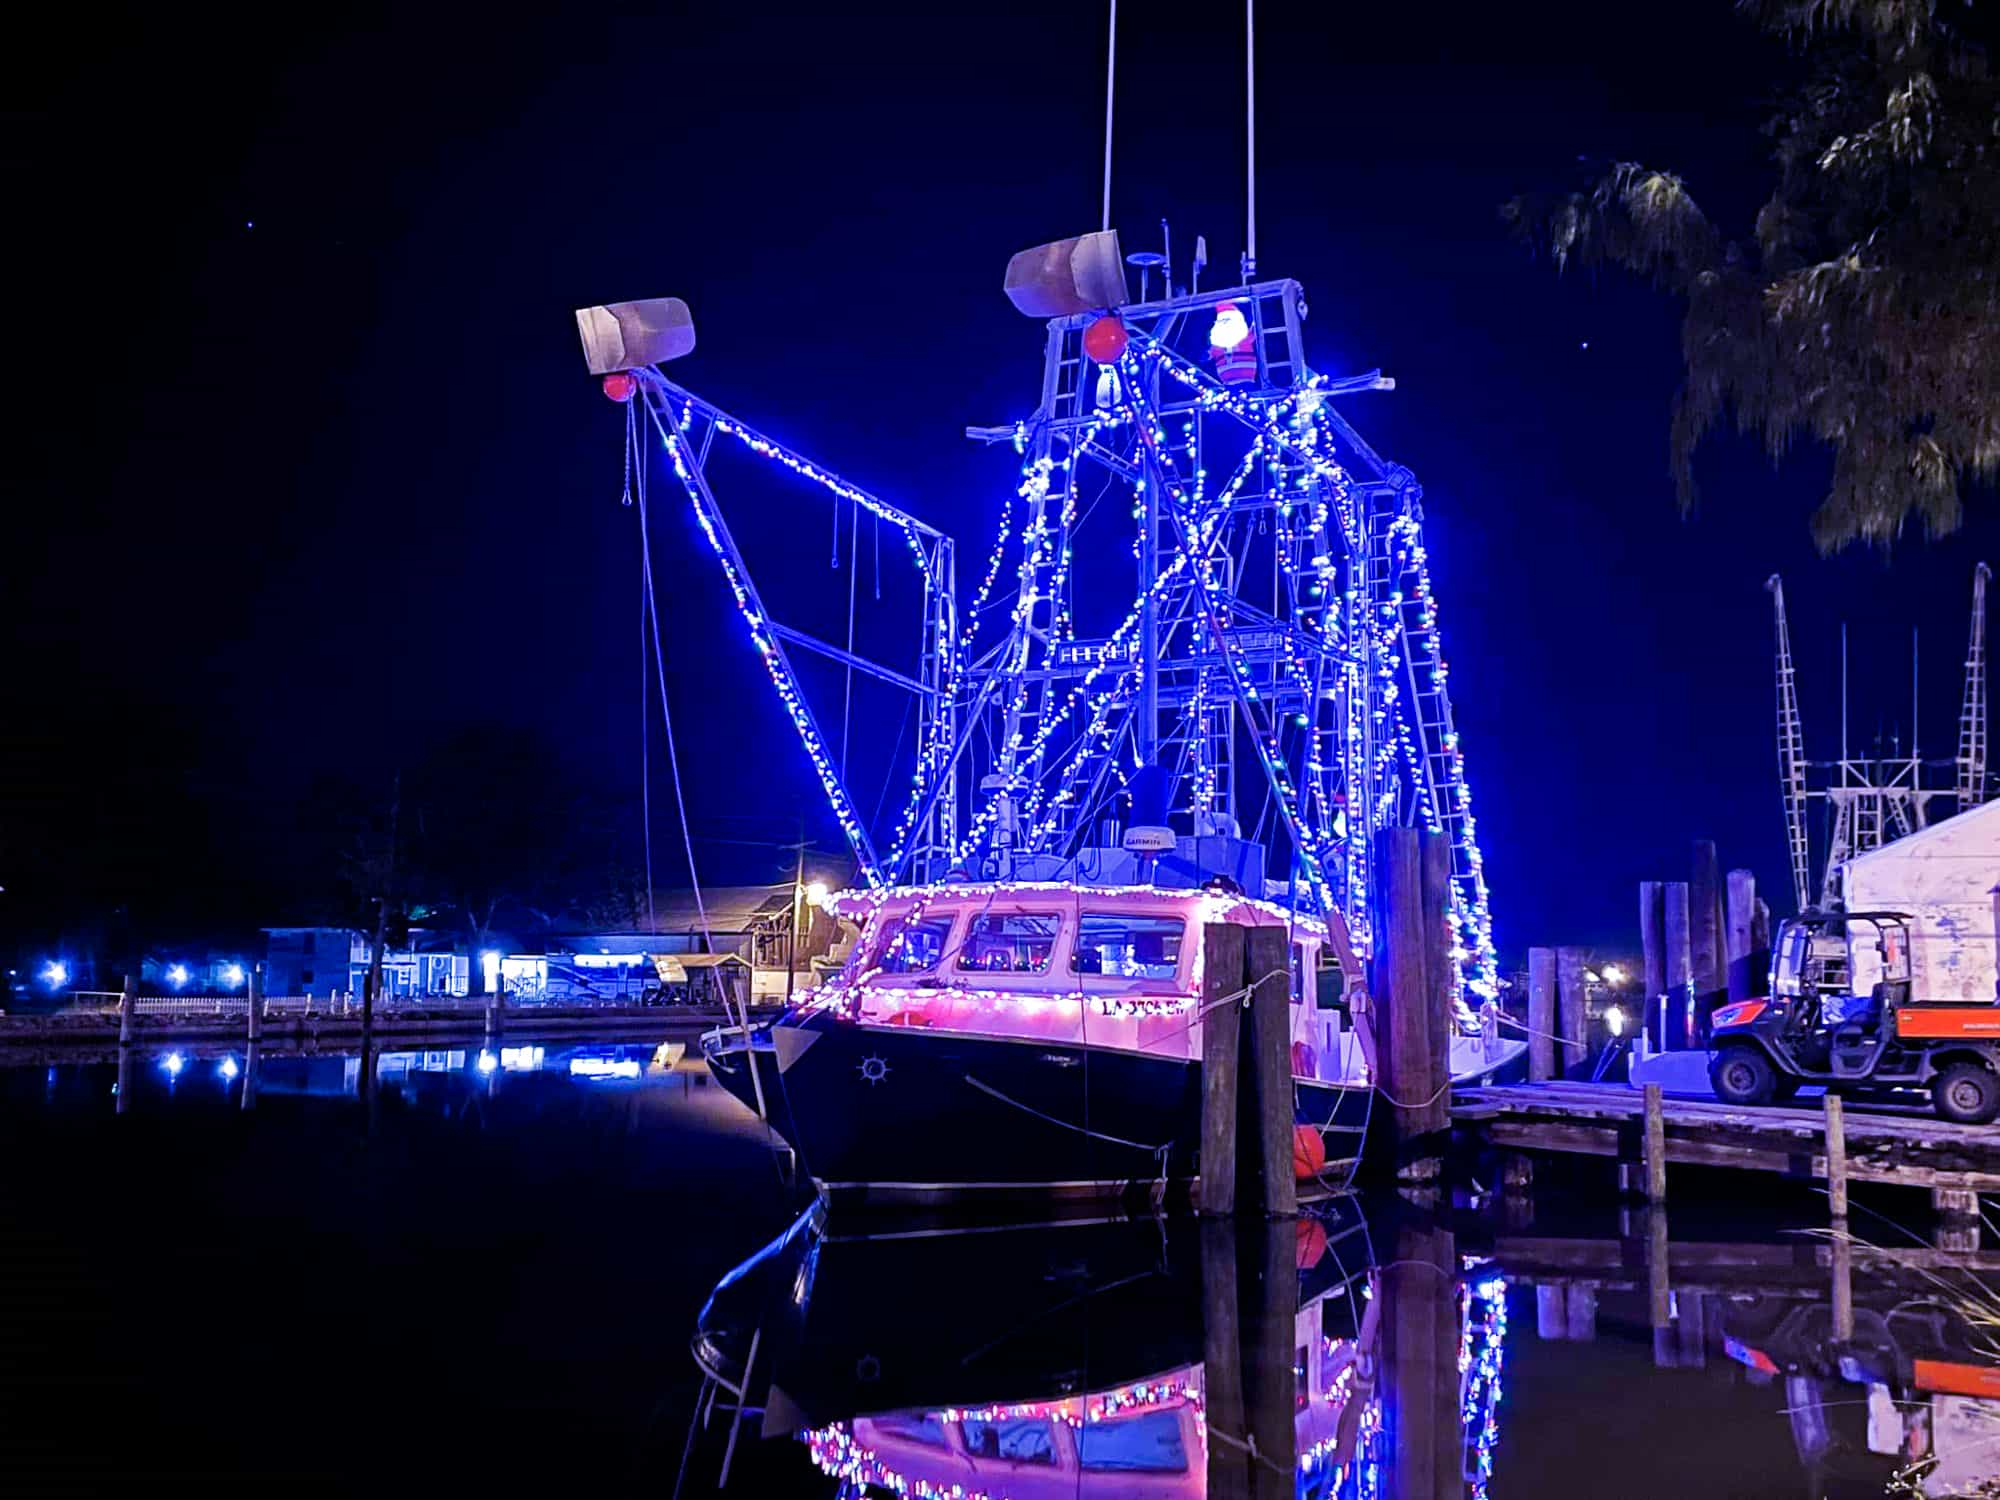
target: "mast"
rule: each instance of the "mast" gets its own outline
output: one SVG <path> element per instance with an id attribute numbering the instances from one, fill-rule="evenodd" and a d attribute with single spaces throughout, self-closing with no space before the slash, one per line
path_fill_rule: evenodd
<path id="1" fill-rule="evenodd" d="M 1956 811 L 1963 812 L 1986 801 L 1988 796 L 1987 756 L 1988 720 L 1985 643 L 1985 590 L 1992 570 L 1982 561 L 1975 568 L 1971 614 L 1957 758 Z"/>
<path id="2" fill-rule="evenodd" d="M 1803 745 L 1803 736 L 1781 579 L 1775 572 L 1767 581 L 1766 588 L 1773 595 L 1776 645 L 1777 732 L 1781 788 L 1789 854 L 1797 905 L 1803 911 L 1810 903 L 1810 877 L 1806 806 L 1806 766 Z"/>

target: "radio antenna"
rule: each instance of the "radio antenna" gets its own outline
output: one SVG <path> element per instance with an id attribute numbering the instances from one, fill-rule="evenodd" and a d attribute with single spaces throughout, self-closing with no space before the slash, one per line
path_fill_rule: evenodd
<path id="1" fill-rule="evenodd" d="M 1242 265 L 1242 279 L 1247 284 L 1255 279 L 1257 259 L 1256 232 L 1256 155 L 1255 110 L 1254 19 L 1254 0 L 1246 0 L 1246 140 L 1247 212 L 1246 245 Z"/>
<path id="2" fill-rule="evenodd" d="M 1109 17 L 1105 103 L 1102 207 L 1102 230 L 1109 231 L 1111 227 L 1111 192 L 1115 74 L 1117 0 L 1110 0 Z"/>

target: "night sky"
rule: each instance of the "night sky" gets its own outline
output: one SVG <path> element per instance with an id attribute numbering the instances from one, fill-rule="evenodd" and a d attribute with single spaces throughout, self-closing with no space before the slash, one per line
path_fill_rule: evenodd
<path id="1" fill-rule="evenodd" d="M 639 664 L 635 518 L 619 505 L 621 418 L 583 371 L 570 310 L 583 303 L 679 294 L 692 304 L 702 343 L 674 376 L 960 537 L 962 577 L 983 554 L 1015 462 L 960 435 L 1031 411 L 1042 335 L 999 292 L 1013 250 L 1096 227 L 1102 95 L 1100 9 L 1021 3 L 972 11 L 779 6 L 267 9 L 227 19 L 187 10 L 79 13 L 13 89 L 16 387 L 5 625 L 0 877 L 13 936 L 111 899 L 183 927 L 281 921 L 306 886 L 290 836 L 326 775 L 372 785 L 464 723 L 548 733 L 584 779 L 637 801 Z M 1383 367 L 1399 388 L 1345 406 L 1370 441 L 1425 482 L 1431 558 L 1505 956 L 1537 941 L 1631 941 L 1636 880 L 1682 875 L 1690 837 L 1712 835 L 1788 908 L 1773 752 L 1769 572 L 1786 575 L 1812 754 L 1837 747 L 1838 623 L 1851 624 L 1856 742 L 1909 724 L 1909 629 L 1922 627 L 1925 748 L 1951 753 L 1972 563 L 2000 552 L 1990 496 L 1956 537 L 1818 560 L 1806 530 L 1825 456 L 1804 447 L 1777 471 L 1747 442 L 1710 445 L 1700 514 L 1678 516 L 1666 459 L 1669 404 L 1679 377 L 1678 308 L 1627 277 L 1560 277 L 1507 237 L 1497 207 L 1514 192 L 1579 186 L 1595 166 L 1625 158 L 1682 171 L 1710 213 L 1744 232 L 1768 181 L 1759 121 L 1789 62 L 1719 1 L 1631 8 L 1284 5 L 1260 7 L 1260 270 L 1307 284 L 1309 359 L 1334 374 Z M 820 845 L 839 842 L 684 507 L 664 485 L 657 524 L 674 708 L 702 839 L 705 878 L 772 878 L 801 806 Z M 1241 250 L 1241 53 L 1237 13 L 1126 9 L 1114 208 L 1127 250 L 1204 234 L 1219 269 Z M 776 594 L 826 588 L 826 506 L 793 533 L 734 512 Z M 656 798 L 655 842 L 677 837 Z"/>

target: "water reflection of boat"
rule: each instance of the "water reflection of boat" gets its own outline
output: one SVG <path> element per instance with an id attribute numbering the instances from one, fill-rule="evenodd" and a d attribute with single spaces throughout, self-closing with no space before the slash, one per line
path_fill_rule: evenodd
<path id="1" fill-rule="evenodd" d="M 1490 1466 L 1505 1315 L 1501 1286 L 1426 1263 L 1417 1277 L 1377 1269 L 1366 1223 L 1344 1199 L 1322 1217 L 1253 1228 L 1244 1240 L 1231 1225 L 1119 1220 L 879 1237 L 830 1236 L 819 1205 L 719 1285 L 699 1318 L 692 1351 L 704 1377 L 703 1407 L 738 1415 L 716 1439 L 725 1485 L 749 1421 L 765 1439 L 797 1439 L 814 1466 L 841 1481 L 842 1493 L 1031 1500 L 1084 1496 L 1171 1497 L 1207 1495 L 1219 1470 L 1241 1467 L 1258 1494 L 1249 1455 L 1292 1449 L 1282 1494 L 1323 1497 L 1382 1494 L 1393 1408 L 1401 1411 L 1406 1447 L 1432 1441 L 1435 1472 L 1463 1473 L 1477 1496 Z M 1447 1432 L 1426 1425 L 1441 1410 Z"/>

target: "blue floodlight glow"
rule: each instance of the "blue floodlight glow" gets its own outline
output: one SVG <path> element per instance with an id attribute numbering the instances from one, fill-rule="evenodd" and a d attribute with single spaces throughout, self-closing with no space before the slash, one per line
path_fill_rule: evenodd
<path id="1" fill-rule="evenodd" d="M 178 988 L 186 984 L 189 978 L 189 972 L 185 965 L 176 963 L 166 969 L 165 977 L 172 986 Z"/>
<path id="2" fill-rule="evenodd" d="M 218 1076 L 226 1082 L 234 1080 L 239 1074 L 240 1068 L 233 1056 L 225 1056 L 218 1065 L 217 1070 Z"/>
<path id="3" fill-rule="evenodd" d="M 570 1059 L 568 1067 L 570 1076 L 595 1079 L 607 1078 L 636 1079 L 641 1076 L 642 1064 L 636 1059 L 612 1059 L 593 1057 L 578 1057 Z"/>
<path id="4" fill-rule="evenodd" d="M 185 1066 L 185 1058 L 178 1050 L 166 1055 L 161 1061 L 160 1066 L 171 1077 L 178 1078 Z"/>
<path id="5" fill-rule="evenodd" d="M 499 1060 L 491 1050 L 482 1050 L 477 1057 L 475 1066 L 481 1075 L 491 1075 L 499 1067 Z"/>
<path id="6" fill-rule="evenodd" d="M 245 975 L 242 966 L 236 963 L 228 963 L 220 970 L 220 977 L 225 986 L 233 988 L 243 983 Z"/>
<path id="7" fill-rule="evenodd" d="M 68 982 L 69 971 L 66 965 L 60 961 L 52 960 L 45 965 L 39 976 L 43 982 L 53 988 L 57 988 Z"/>

